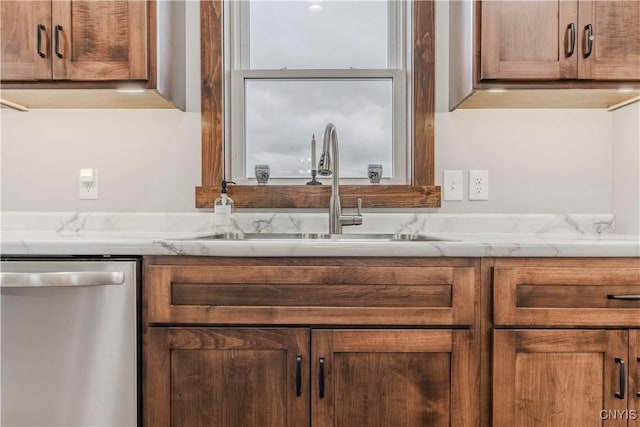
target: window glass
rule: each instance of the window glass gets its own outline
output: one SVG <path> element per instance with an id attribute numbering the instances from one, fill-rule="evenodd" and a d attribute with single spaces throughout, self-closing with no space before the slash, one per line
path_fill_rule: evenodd
<path id="1" fill-rule="evenodd" d="M 388 3 L 384 1 L 344 1 L 326 0 L 290 1 L 252 0 L 249 4 L 249 69 L 347 69 L 351 68 L 382 69 L 388 68 L 389 60 L 389 29 Z"/>
<path id="2" fill-rule="evenodd" d="M 361 80 L 354 79 L 298 80 L 276 79 L 245 79 L 245 171 L 247 177 L 253 177 L 254 165 L 259 164 L 270 164 L 272 177 L 310 177 L 311 137 L 316 134 L 316 163 L 322 151 L 322 134 L 327 123 L 332 123 L 336 126 L 339 142 L 340 177 L 367 177 L 367 165 L 371 163 L 383 163 L 383 176 L 392 176 L 392 142 L 393 138 L 392 85 L 391 78 Z"/>

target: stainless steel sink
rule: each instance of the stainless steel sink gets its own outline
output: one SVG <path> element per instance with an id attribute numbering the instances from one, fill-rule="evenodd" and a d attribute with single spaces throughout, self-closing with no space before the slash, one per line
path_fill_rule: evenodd
<path id="1" fill-rule="evenodd" d="M 197 237 L 196 240 L 297 240 L 334 240 L 347 241 L 352 240 L 375 241 L 454 241 L 450 239 L 430 235 L 402 233 L 397 234 L 393 233 L 372 233 L 362 234 L 350 233 L 340 234 L 318 233 L 223 233 Z"/>

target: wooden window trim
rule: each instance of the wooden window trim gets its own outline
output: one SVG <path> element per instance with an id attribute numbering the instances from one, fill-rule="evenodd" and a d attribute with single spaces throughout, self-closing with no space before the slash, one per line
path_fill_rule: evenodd
<path id="1" fill-rule="evenodd" d="M 413 13 L 413 111 L 412 178 L 411 185 L 341 185 L 341 200 L 344 207 L 354 207 L 360 197 L 364 208 L 413 208 L 440 207 L 441 200 L 440 187 L 434 185 L 434 92 L 435 88 L 434 61 L 434 1 L 415 1 Z M 215 198 L 219 196 L 224 164 L 223 139 L 223 89 L 222 0 L 200 0 L 201 30 L 201 86 L 202 120 L 202 185 L 196 188 L 196 208 L 212 208 Z M 229 187 L 229 194 L 238 208 L 322 208 L 329 206 L 330 186 L 279 185 L 259 186 L 238 185 Z"/>

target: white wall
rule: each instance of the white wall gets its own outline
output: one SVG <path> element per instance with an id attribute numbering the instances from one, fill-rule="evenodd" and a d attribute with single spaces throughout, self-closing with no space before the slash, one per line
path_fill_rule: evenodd
<path id="1" fill-rule="evenodd" d="M 194 189 L 200 182 L 200 113 L 183 113 L 177 110 L 36 110 L 25 113 L 1 109 L 2 211 L 194 211 Z M 80 168 L 95 168 L 99 170 L 99 200 L 78 200 L 78 173 Z"/>
<path id="2" fill-rule="evenodd" d="M 436 182 L 441 184 L 444 169 L 462 170 L 464 177 L 464 201 L 442 202 L 441 212 L 569 213 L 611 213 L 611 171 L 612 117 L 604 110 L 557 109 L 481 110 L 457 110 L 449 113 L 448 85 L 449 81 L 449 11 L 447 2 L 437 1 L 436 6 L 436 117 L 435 125 L 436 143 L 435 173 Z M 489 169 L 489 201 L 468 201 L 468 173 L 470 169 Z"/>
<path id="3" fill-rule="evenodd" d="M 613 112 L 613 178 L 612 211 L 616 216 L 616 229 L 618 233 L 640 234 L 640 103 Z"/>
<path id="4" fill-rule="evenodd" d="M 96 110 L 34 111 L 25 114 L 2 109 L 1 122 L 2 211 L 194 211 L 194 188 L 200 184 L 200 114 L 175 111 Z M 613 114 L 600 110 L 468 110 L 449 113 L 447 109 L 448 59 L 448 8 L 446 2 L 436 2 L 436 57 L 436 182 L 440 183 L 445 169 L 468 169 L 488 169 L 490 173 L 490 200 L 486 202 L 444 202 L 439 212 L 486 212 L 599 213 L 612 211 L 612 160 Z M 77 201 L 77 174 L 80 167 L 93 167 L 100 169 L 100 199 L 96 201 Z M 616 125 L 638 127 L 636 118 Z M 195 19 L 190 13 L 187 28 L 193 28 Z"/>

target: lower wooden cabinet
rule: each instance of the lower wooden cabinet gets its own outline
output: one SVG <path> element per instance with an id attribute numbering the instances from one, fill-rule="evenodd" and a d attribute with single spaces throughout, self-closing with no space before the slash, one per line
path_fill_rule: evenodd
<path id="1" fill-rule="evenodd" d="M 494 334 L 493 383 L 493 426 L 556 426 L 560 427 L 619 426 L 637 426 L 640 415 L 640 330 L 495 330 Z"/>
<path id="2" fill-rule="evenodd" d="M 476 425 L 476 391 L 471 332 L 467 330 L 352 330 L 296 328 L 182 328 L 152 328 L 146 336 L 144 415 L 145 426 L 163 427 L 238 426 L 272 427 L 295 426 L 361 426 L 382 427 L 455 426 Z"/>
<path id="3" fill-rule="evenodd" d="M 358 426 L 381 427 L 436 426 L 472 426 L 476 419 L 474 369 L 471 332 L 467 330 L 312 330 L 312 426 L 317 427 L 349 427 Z"/>
<path id="4" fill-rule="evenodd" d="M 483 372 L 491 368 L 491 401 L 492 425 L 496 427 L 530 426 L 569 427 L 611 426 L 640 427 L 640 258 L 594 258 L 522 259 L 512 258 L 489 260 L 484 263 L 491 278 L 493 291 L 492 363 L 482 365 Z"/>
<path id="5" fill-rule="evenodd" d="M 178 328 L 151 328 L 146 335 L 143 375 L 144 391 L 144 425 L 152 427 L 247 426 L 274 426 L 289 427 L 309 425 L 309 406 L 308 391 L 303 392 L 303 387 L 308 390 L 309 340 L 309 331 L 305 329 L 260 329 Z"/>

